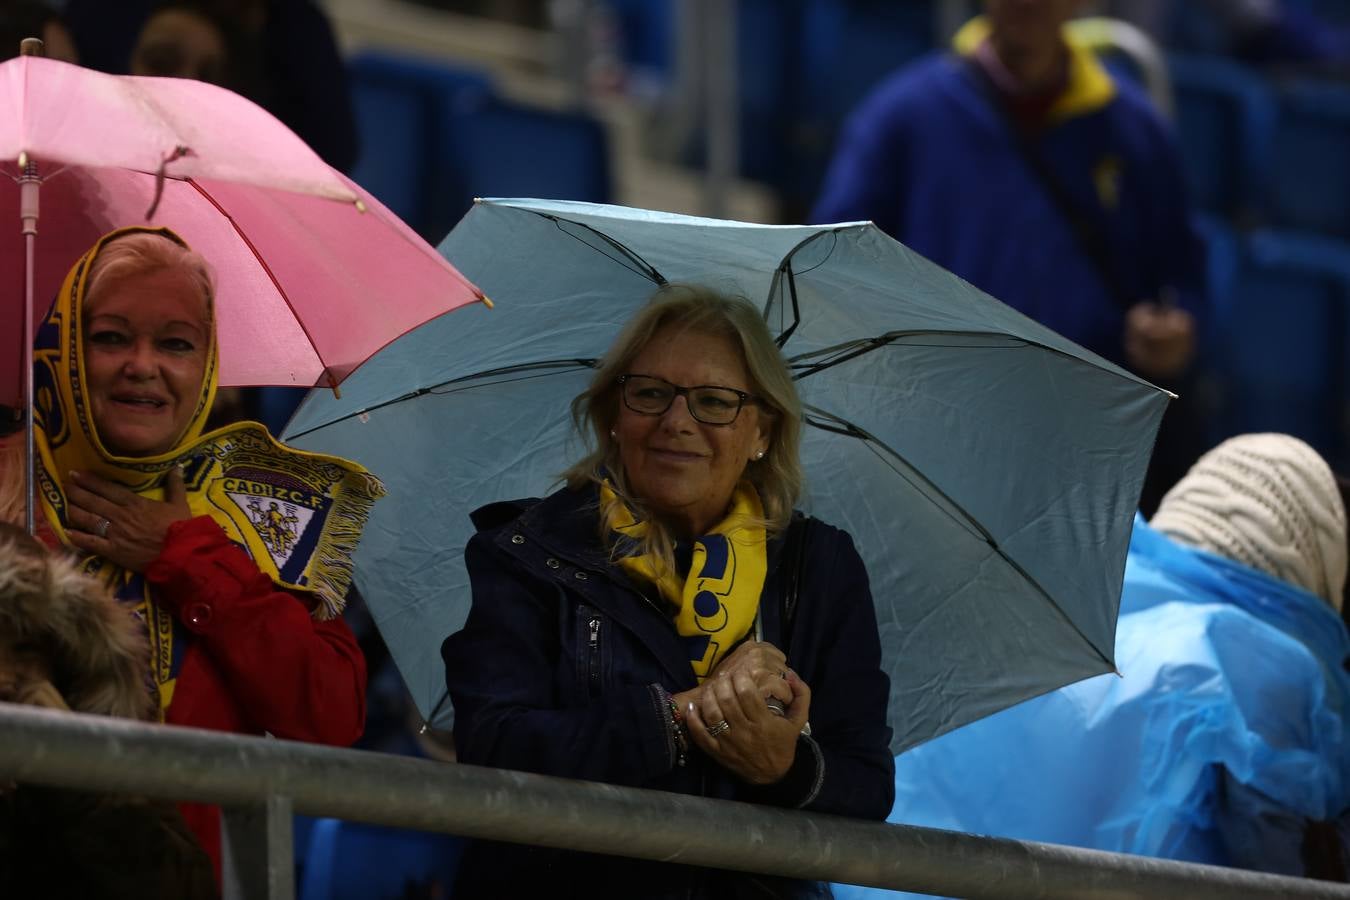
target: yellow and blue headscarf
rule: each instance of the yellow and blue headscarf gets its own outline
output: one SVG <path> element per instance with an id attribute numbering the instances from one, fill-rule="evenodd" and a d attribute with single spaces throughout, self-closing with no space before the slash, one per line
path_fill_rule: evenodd
<path id="1" fill-rule="evenodd" d="M 119 483 L 148 499 L 163 500 L 165 475 L 175 467 L 183 472 L 190 512 L 211 517 L 278 586 L 312 597 L 315 618 L 330 619 L 340 614 L 351 579 L 351 559 L 372 503 L 385 493 L 380 481 L 360 466 L 340 458 L 294 450 L 278 443 L 259 423 L 243 422 L 202 434 L 216 391 L 218 378 L 214 298 L 210 298 L 210 338 L 204 375 L 194 415 L 173 448 L 164 454 L 134 458 L 113 455 L 103 444 L 92 421 L 84 363 L 83 309 L 92 262 L 109 242 L 133 233 L 156 233 L 187 247 L 169 228 L 123 228 L 104 236 L 70 270 L 35 341 L 34 404 L 37 484 L 43 509 L 55 535 L 67 546 L 68 509 L 64 477 L 75 469 Z M 151 595 L 143 576 L 95 555 L 83 559 L 85 570 L 105 580 L 147 622 L 162 710 L 167 710 L 185 645 L 192 637 Z"/>

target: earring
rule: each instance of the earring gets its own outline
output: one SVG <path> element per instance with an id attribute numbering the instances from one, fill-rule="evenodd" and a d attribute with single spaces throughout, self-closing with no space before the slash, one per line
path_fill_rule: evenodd
<path id="1" fill-rule="evenodd" d="M 765 454 L 765 450 L 761 449 L 755 454 L 755 461 L 762 460 Z"/>
<path id="2" fill-rule="evenodd" d="M 615 429 L 609 429 L 609 437 L 612 442 L 617 442 L 617 435 Z"/>

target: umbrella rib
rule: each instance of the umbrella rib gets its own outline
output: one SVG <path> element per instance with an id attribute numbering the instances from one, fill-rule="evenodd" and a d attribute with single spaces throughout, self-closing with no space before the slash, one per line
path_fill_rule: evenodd
<path id="1" fill-rule="evenodd" d="M 781 293 L 781 286 L 782 275 L 786 276 L 792 311 L 792 323 L 774 339 L 780 351 L 800 324 L 801 316 L 795 278 L 796 274 L 792 267 L 792 258 L 806 246 L 827 235 L 833 239 L 834 243 L 829 252 L 815 265 L 805 270 L 803 274 L 807 273 L 824 264 L 833 253 L 837 245 L 838 228 L 814 233 L 801 241 L 789 251 L 776 271 L 769 290 L 769 295 L 765 306 L 764 315 L 767 322 L 775 292 Z"/>
<path id="2" fill-rule="evenodd" d="M 595 368 L 598 360 L 594 358 L 573 358 L 557 360 L 539 361 L 491 369 L 447 380 L 411 391 L 394 398 L 356 410 L 303 431 L 287 435 L 288 440 L 294 440 L 347 420 L 385 407 L 412 400 L 430 394 L 434 394 L 447 387 L 479 379 L 502 375 L 530 372 L 537 373 L 526 377 L 542 377 L 553 372 L 543 370 L 571 370 L 581 368 Z"/>
<path id="3" fill-rule="evenodd" d="M 299 315 L 289 297 L 271 269 L 248 236 L 229 213 L 193 178 L 184 179 L 222 215 L 252 254 L 287 306 L 298 326 L 303 332 L 320 364 L 324 367 L 324 373 L 329 374 L 330 384 L 336 384 L 328 370 L 327 364 L 305 322 Z"/>
<path id="4" fill-rule="evenodd" d="M 424 733 L 430 728 L 434 727 L 433 724 L 444 705 L 449 698 L 448 690 L 443 688 L 441 694 L 432 711 L 427 717 L 420 732 Z"/>
<path id="5" fill-rule="evenodd" d="M 665 286 L 669 282 L 658 270 L 638 254 L 617 240 L 586 224 L 535 210 L 526 210 L 553 222 L 559 231 L 620 265 L 646 278 L 659 286 Z M 582 228 L 592 233 L 628 258 L 637 268 L 626 265 L 623 260 L 617 259 L 600 249 L 582 240 L 562 227 L 562 222 Z"/>
<path id="6" fill-rule="evenodd" d="M 1014 345 L 1002 349 L 1018 349 L 1028 346 L 1037 346 L 1049 350 L 1054 350 L 1022 338 L 998 332 L 964 331 L 937 329 L 920 329 L 889 332 L 877 337 L 859 339 L 793 357 L 788 363 L 795 373 L 794 377 L 798 379 L 815 374 L 896 342 L 905 337 L 948 335 L 955 337 L 998 338 L 1014 342 Z M 805 364 L 800 361 L 831 354 L 840 354 L 822 362 Z"/>
<path id="7" fill-rule="evenodd" d="M 781 294 L 781 277 L 785 274 L 792 311 L 792 323 L 775 338 L 775 344 L 781 350 L 800 324 L 801 318 L 794 272 L 791 266 L 791 260 L 790 255 L 775 273 L 774 282 L 770 289 L 770 297 L 766 304 L 765 317 L 767 322 L 769 314 L 769 309 L 772 305 L 775 291 Z M 780 309 L 782 304 L 780 297 Z"/>
<path id="8" fill-rule="evenodd" d="M 928 478 L 893 447 L 860 427 L 814 406 L 804 405 L 804 409 L 824 418 L 820 420 L 805 417 L 804 421 L 816 428 L 859 439 L 873 453 L 902 478 L 914 485 L 911 475 L 922 481 L 924 487 L 936 494 L 952 509 L 960 514 L 959 518 L 939 504 L 933 504 L 959 524 L 965 525 L 975 533 L 1020 576 L 1048 601 L 1051 606 L 1109 668 L 1114 669 L 1114 663 L 1081 629 L 1037 579 L 1004 551 L 990 532 L 960 504 Z M 886 460 L 881 451 L 891 456 L 904 467 L 903 471 Z"/>
<path id="9" fill-rule="evenodd" d="M 987 338 L 1000 338 L 1012 343 L 1002 348 L 985 346 L 980 349 L 1022 349 L 1028 347 L 1037 348 L 1056 355 L 1076 364 L 1088 366 L 1096 370 L 1152 389 L 1175 399 L 1176 395 L 1111 365 L 1101 365 L 1040 342 L 1002 332 L 937 329 L 917 329 L 888 332 L 876 337 L 863 338 L 791 357 L 788 361 L 789 368 L 794 371 L 794 379 L 798 380 L 889 345 L 903 338 L 927 335 L 946 335 L 954 337 Z M 814 364 L 805 364 L 800 361 L 846 350 L 854 348 L 851 352 Z M 926 344 L 917 346 L 937 347 L 958 345 Z"/>

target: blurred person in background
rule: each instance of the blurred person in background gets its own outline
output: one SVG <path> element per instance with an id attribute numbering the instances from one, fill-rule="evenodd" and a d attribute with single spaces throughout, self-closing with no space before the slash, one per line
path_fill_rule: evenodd
<path id="1" fill-rule="evenodd" d="M 1283 434 L 1248 434 L 1227 440 L 1203 456 L 1165 497 L 1151 522 L 1136 520 L 1124 581 L 1115 657 L 1121 674 L 1097 676 L 974 723 L 897 756 L 895 822 L 1342 881 L 1350 870 L 1350 636 L 1343 618 L 1349 552 L 1345 500 L 1327 463 L 1306 443 Z M 840 885 L 835 890 L 841 898 L 882 897 L 889 893 Z"/>
<path id="2" fill-rule="evenodd" d="M 356 161 L 358 149 L 355 121 L 347 75 L 330 21 L 320 7 L 310 0 L 120 0 L 116 4 L 97 0 L 67 0 L 64 13 L 85 65 L 108 72 L 171 75 L 212 81 L 251 98 L 289 126 L 333 167 L 348 172 Z"/>
<path id="3" fill-rule="evenodd" d="M 1006 303 L 1088 349 L 1184 395 L 1205 302 L 1204 250 L 1193 230 L 1175 139 L 1146 96 L 1133 85 L 1115 80 L 1090 52 L 1073 42 L 1063 27 L 1080 6 L 1078 0 L 985 0 L 985 15 L 966 24 L 954 38 L 954 53 L 925 57 L 888 78 L 853 112 L 811 217 L 814 222 L 871 220 L 893 237 Z M 1202 448 L 1185 409 L 1173 409 L 1165 419 L 1142 505 L 1149 510 Z"/>
<path id="4" fill-rule="evenodd" d="M 78 55 L 73 39 L 63 17 L 51 6 L 39 0 L 0 0 L 0 60 L 8 59 L 18 55 L 20 43 L 23 39 L 32 37 L 44 40 L 44 56 L 72 63 L 79 63 Z"/>

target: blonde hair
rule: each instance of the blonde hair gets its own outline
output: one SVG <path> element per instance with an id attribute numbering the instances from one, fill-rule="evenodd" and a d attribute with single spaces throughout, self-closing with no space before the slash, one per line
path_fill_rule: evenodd
<path id="1" fill-rule="evenodd" d="M 133 274 L 145 274 L 168 269 L 180 269 L 189 275 L 199 288 L 206 303 L 208 324 L 213 320 L 214 294 L 214 281 L 211 267 L 204 257 L 163 233 L 139 231 L 116 237 L 105 244 L 90 265 L 82 303 L 87 306 L 89 300 L 107 285 Z"/>
<path id="2" fill-rule="evenodd" d="M 727 296 L 705 286 L 682 284 L 664 286 L 626 325 L 601 361 L 589 387 L 572 402 L 573 421 L 580 434 L 593 438 L 594 449 L 562 474 L 572 489 L 609 478 L 617 496 L 615 503 L 600 508 L 601 539 L 613 548 L 612 530 L 626 506 L 649 527 L 638 549 L 674 571 L 673 536 L 627 488 L 616 442 L 610 435 L 618 419 L 621 396 L 618 380 L 659 331 L 672 324 L 691 332 L 727 337 L 740 348 L 750 381 L 749 392 L 755 395 L 769 436 L 765 457 L 747 466 L 744 477 L 757 489 L 764 511 L 763 525 L 770 535 L 786 529 L 804 482 L 799 456 L 802 409 L 792 376 L 761 314 L 744 298 Z"/>

